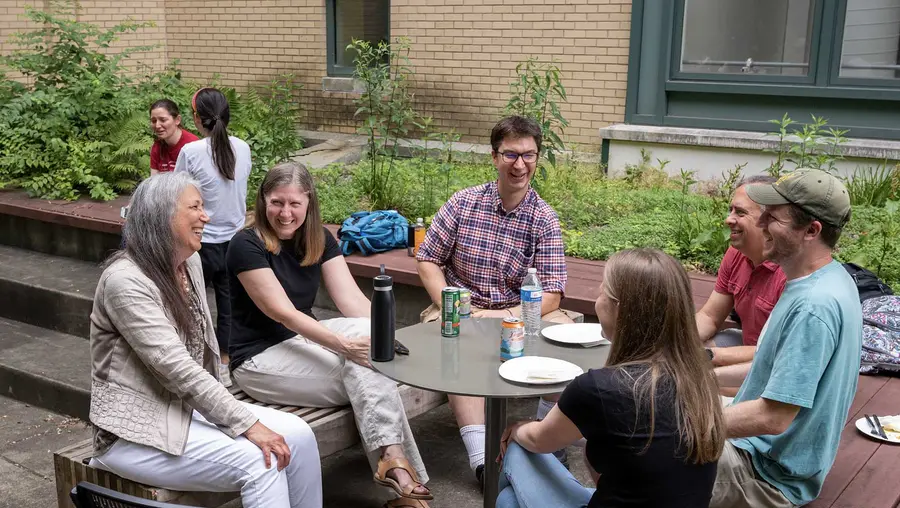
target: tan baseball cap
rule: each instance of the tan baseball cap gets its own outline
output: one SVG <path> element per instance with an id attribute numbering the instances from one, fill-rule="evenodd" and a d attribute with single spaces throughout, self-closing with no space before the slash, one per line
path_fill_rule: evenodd
<path id="1" fill-rule="evenodd" d="M 746 191 L 751 200 L 761 205 L 770 205 L 793 204 L 799 207 L 818 220 L 839 228 L 843 227 L 849 219 L 851 207 L 849 193 L 841 180 L 829 173 L 820 170 L 806 169 L 798 169 L 780 177 L 773 185 L 748 185 Z"/>

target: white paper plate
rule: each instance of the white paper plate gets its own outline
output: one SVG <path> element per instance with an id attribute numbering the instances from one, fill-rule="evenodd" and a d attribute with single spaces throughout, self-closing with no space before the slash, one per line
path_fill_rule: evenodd
<path id="1" fill-rule="evenodd" d="M 856 420 L 855 425 L 860 432 L 874 439 L 895 444 L 900 444 L 900 433 L 887 430 L 885 430 L 885 434 L 889 437 L 886 439 L 881 437 L 881 436 L 871 433 L 871 428 L 864 417 Z M 900 417 L 879 417 L 879 421 L 883 426 L 892 419 L 896 419 L 900 420 Z"/>
<path id="2" fill-rule="evenodd" d="M 602 326 L 598 323 L 575 323 L 573 324 L 563 324 L 550 326 L 541 330 L 542 335 L 551 341 L 568 344 L 579 345 L 586 347 L 590 347 L 610 344 L 610 342 L 602 336 Z"/>
<path id="3" fill-rule="evenodd" d="M 517 383 L 541 385 L 563 383 L 568 382 L 584 372 L 579 366 L 566 361 L 548 357 L 530 356 L 525 356 L 509 360 L 501 364 L 499 368 L 499 374 L 503 379 Z"/>

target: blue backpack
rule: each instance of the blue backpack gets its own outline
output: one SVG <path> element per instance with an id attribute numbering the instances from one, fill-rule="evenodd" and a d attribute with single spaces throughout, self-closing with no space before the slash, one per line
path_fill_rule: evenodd
<path id="1" fill-rule="evenodd" d="M 408 221 L 395 210 L 380 210 L 369 212 L 365 211 L 353 213 L 349 218 L 344 221 L 338 232 L 342 251 L 345 256 L 351 254 L 356 249 L 365 256 L 394 249 L 407 247 Z"/>

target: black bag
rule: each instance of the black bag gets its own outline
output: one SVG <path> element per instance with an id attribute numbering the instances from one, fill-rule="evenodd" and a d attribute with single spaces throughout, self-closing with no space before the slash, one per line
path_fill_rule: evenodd
<path id="1" fill-rule="evenodd" d="M 862 302 L 868 299 L 878 297 L 894 294 L 890 287 L 882 281 L 872 272 L 853 263 L 844 263 L 843 266 L 853 279 L 856 285 L 859 295 L 860 301 Z"/>

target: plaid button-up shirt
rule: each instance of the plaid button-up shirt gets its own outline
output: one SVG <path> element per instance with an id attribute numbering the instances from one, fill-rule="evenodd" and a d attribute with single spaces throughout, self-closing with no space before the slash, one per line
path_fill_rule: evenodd
<path id="1" fill-rule="evenodd" d="M 512 211 L 504 210 L 498 191 L 496 181 L 462 190 L 451 197 L 436 214 L 417 255 L 417 260 L 432 262 L 443 268 L 448 285 L 468 288 L 472 294 L 472 304 L 478 308 L 499 309 L 513 307 L 520 303 L 520 288 L 529 267 L 536 267 L 544 292 L 564 294 L 567 278 L 564 250 L 559 222 L 555 211 L 531 189 L 520 204 Z"/>

